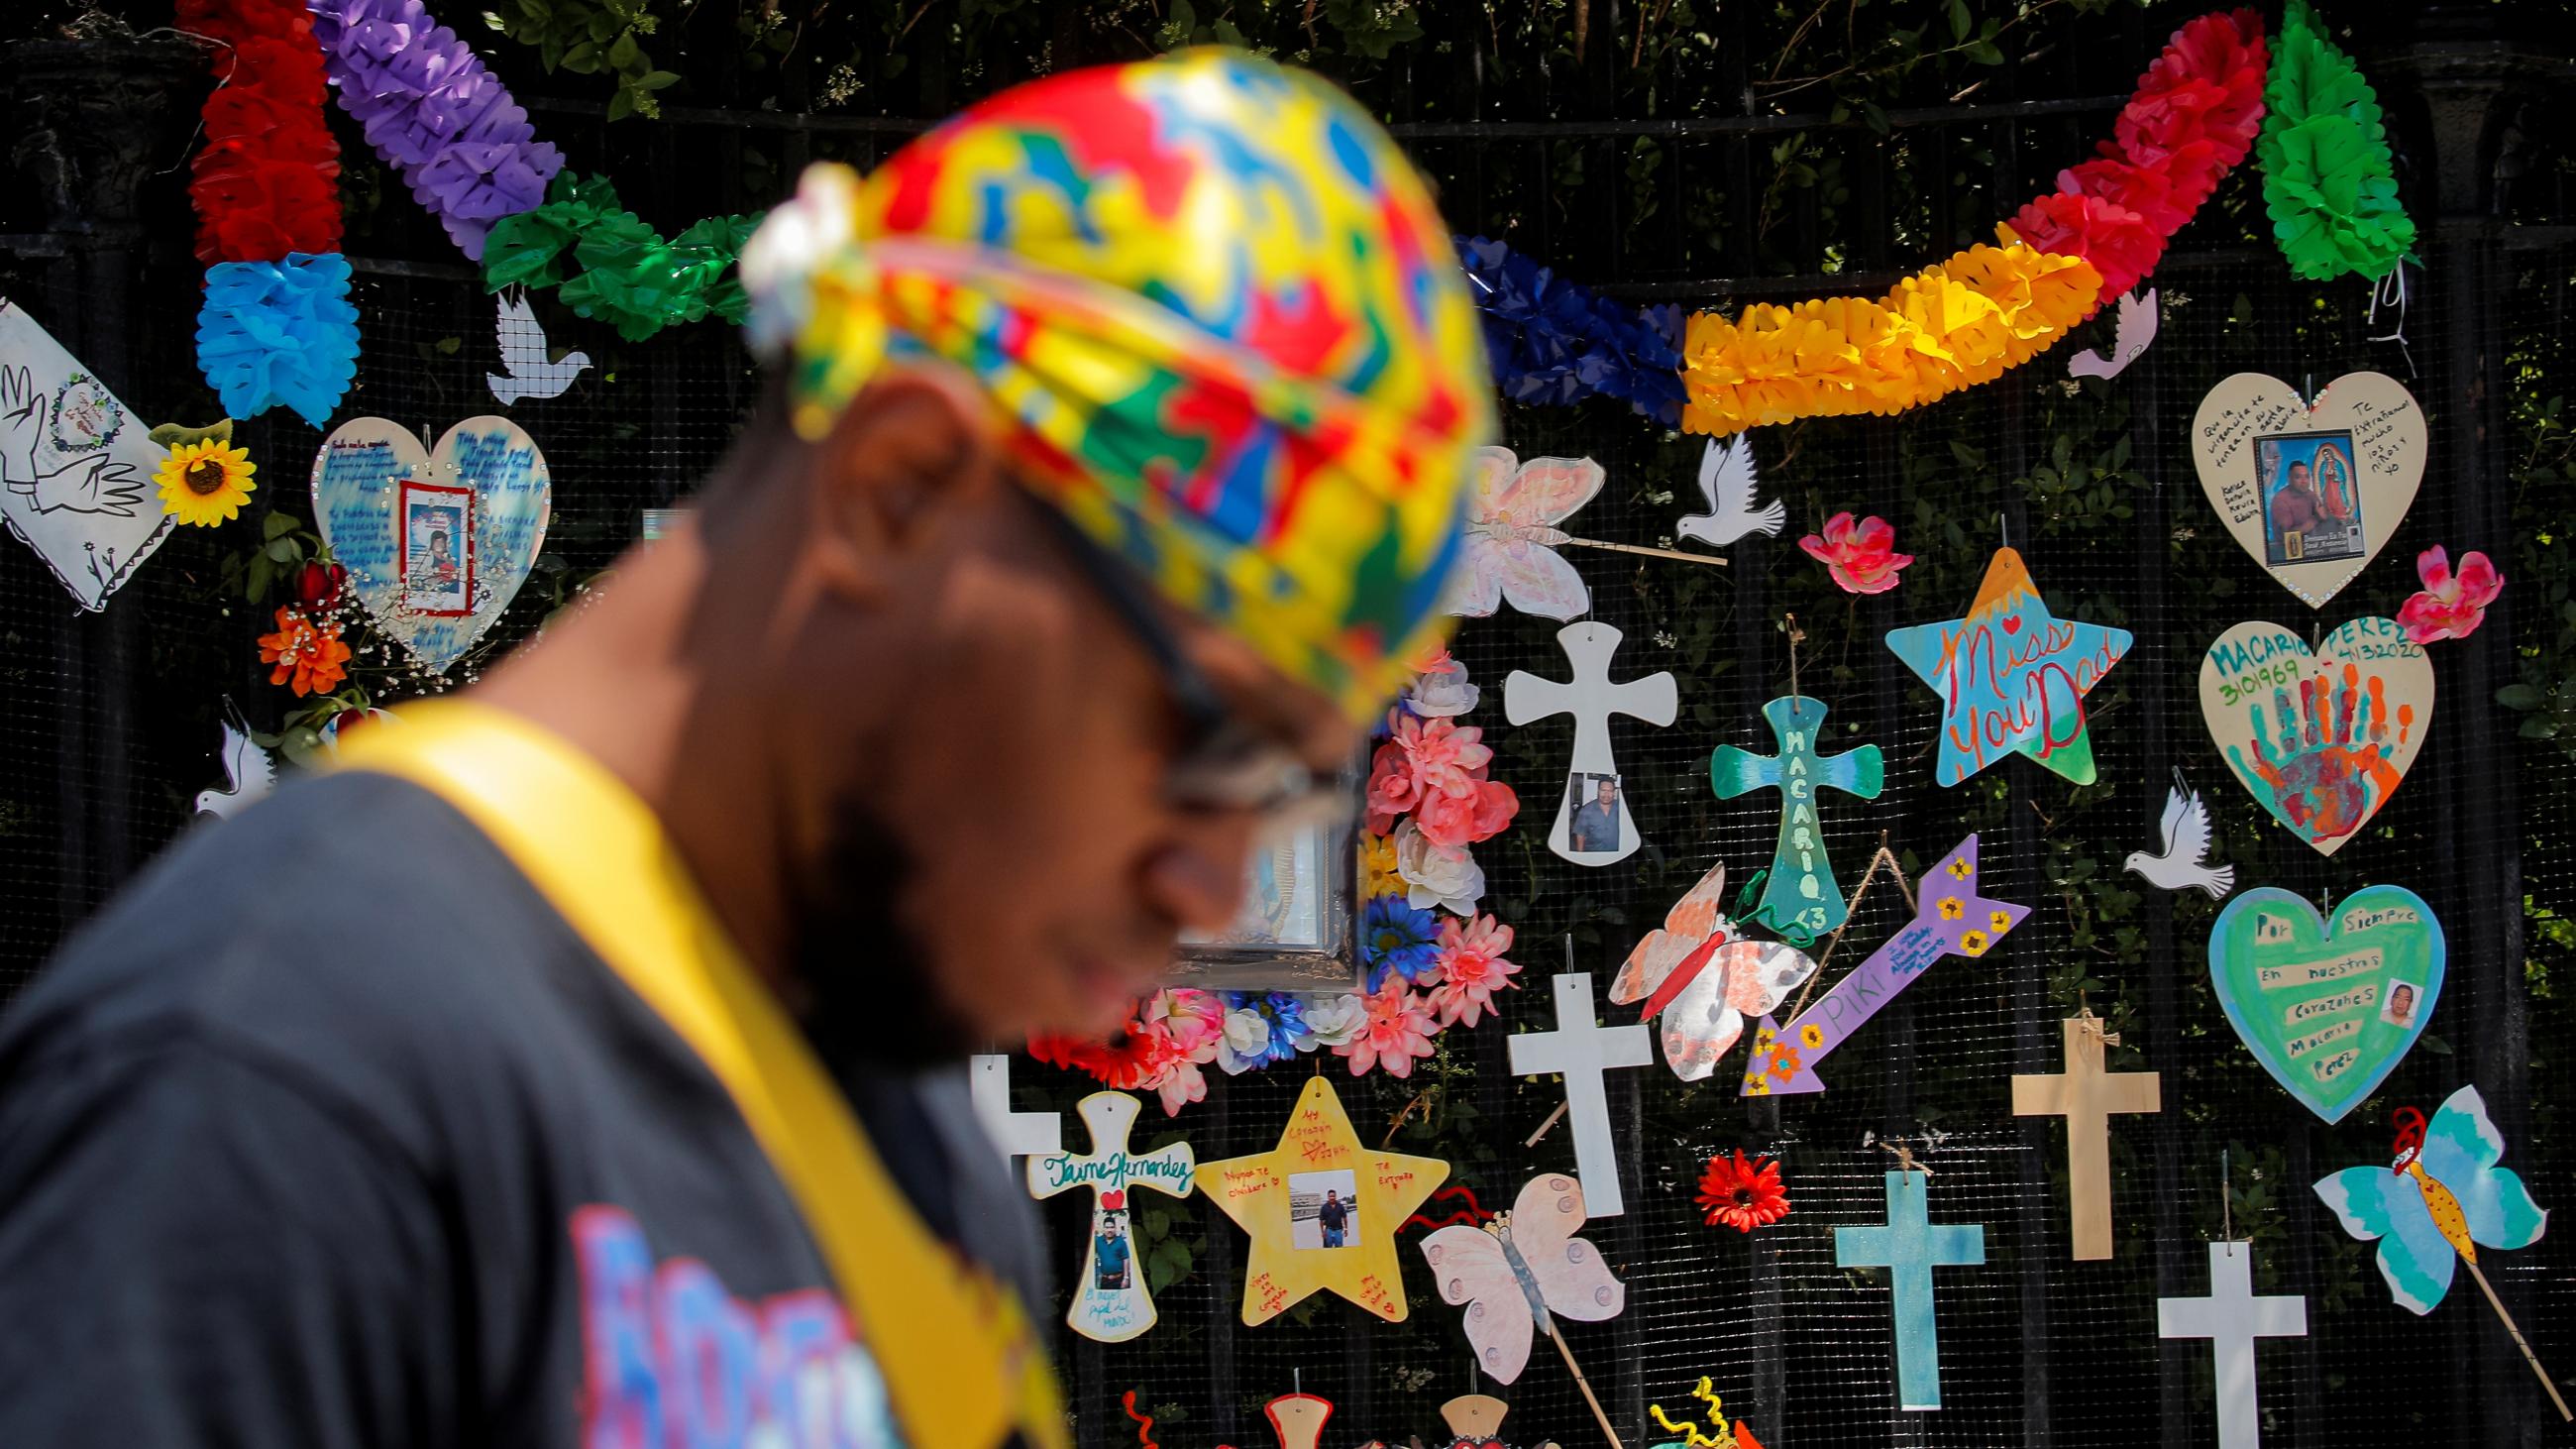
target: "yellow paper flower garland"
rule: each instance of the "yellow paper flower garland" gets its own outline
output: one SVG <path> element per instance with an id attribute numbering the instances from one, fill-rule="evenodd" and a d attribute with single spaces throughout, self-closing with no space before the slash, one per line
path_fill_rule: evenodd
<path id="1" fill-rule="evenodd" d="M 1756 303 L 1734 318 L 1699 312 L 1688 319 L 1684 348 L 1684 431 L 1717 436 L 1804 417 L 1901 411 L 1990 380 L 2046 348 L 2094 310 L 2103 283 L 2100 274 L 2082 257 L 2046 253 L 2016 242 L 2002 247 L 1977 245 L 1902 281 L 1882 299 L 1824 298 L 1783 306 Z"/>

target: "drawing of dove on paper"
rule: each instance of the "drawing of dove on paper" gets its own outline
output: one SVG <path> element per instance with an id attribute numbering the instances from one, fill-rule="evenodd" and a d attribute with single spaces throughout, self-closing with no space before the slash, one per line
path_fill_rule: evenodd
<path id="1" fill-rule="evenodd" d="M 1738 434 L 1722 443 L 1712 439 L 1705 447 L 1698 475 L 1698 486 L 1710 512 L 1683 516 L 1675 524 L 1676 533 L 1721 549 L 1754 532 L 1776 537 L 1785 525 L 1785 504 L 1778 500 L 1756 507 L 1756 471 L 1749 434 Z"/>
<path id="2" fill-rule="evenodd" d="M 545 331 L 522 290 L 497 296 L 496 340 L 505 374 L 487 374 L 487 383 L 496 398 L 504 407 L 522 400 L 548 400 L 562 395 L 592 362 L 584 351 L 572 351 L 559 361 L 550 361 L 550 348 Z"/>

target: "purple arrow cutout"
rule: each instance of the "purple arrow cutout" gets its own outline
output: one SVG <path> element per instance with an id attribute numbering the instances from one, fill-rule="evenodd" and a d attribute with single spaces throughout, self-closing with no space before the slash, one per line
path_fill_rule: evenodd
<path id="1" fill-rule="evenodd" d="M 1978 893 L 1977 838 L 1973 833 L 1928 872 L 1918 887 L 1915 918 L 1783 1028 L 1767 1015 L 1760 1023 L 1740 1095 L 1792 1095 L 1824 1092 L 1825 1085 L 1814 1072 L 1815 1063 L 1833 1052 L 1898 993 L 1944 956 L 1980 957 L 2029 914 L 2030 907 L 1988 899 Z"/>

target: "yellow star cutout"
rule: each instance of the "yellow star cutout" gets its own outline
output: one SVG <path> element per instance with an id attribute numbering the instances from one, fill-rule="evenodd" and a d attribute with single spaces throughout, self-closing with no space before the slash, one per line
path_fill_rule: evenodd
<path id="1" fill-rule="evenodd" d="M 1193 1174 L 1198 1187 L 1248 1234 L 1251 1245 L 1241 1317 L 1248 1327 L 1266 1322 L 1321 1289 L 1329 1290 L 1392 1323 L 1408 1316 L 1396 1246 L 1396 1231 L 1447 1177 L 1450 1165 L 1438 1159 L 1364 1150 L 1329 1080 L 1318 1075 L 1306 1084 L 1274 1151 L 1200 1164 Z M 1329 1199 L 1343 1204 L 1342 1247 L 1322 1246 L 1329 1234 L 1323 1207 Z"/>

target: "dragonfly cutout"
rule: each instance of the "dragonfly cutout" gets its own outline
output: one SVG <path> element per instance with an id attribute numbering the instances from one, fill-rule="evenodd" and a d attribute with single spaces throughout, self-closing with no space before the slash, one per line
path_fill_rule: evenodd
<path id="1" fill-rule="evenodd" d="M 1733 924 L 1721 911 L 1726 869 L 1720 862 L 1668 910 L 1665 924 L 1638 942 L 1613 982 L 1609 997 L 1615 1004 L 1641 1003 L 1640 1021 L 1662 1015 L 1661 1045 L 1668 1065 L 1682 1080 L 1705 1080 L 1743 1035 L 1748 1016 L 1759 1019 L 1817 971 L 1817 963 L 1802 952 L 1780 943 L 1740 939 Z"/>
<path id="2" fill-rule="evenodd" d="M 2456 1262 L 2464 1262 L 2513 1340 L 2542 1381 L 2563 1419 L 2576 1419 L 2481 1270 L 2477 1249 L 2514 1250 L 2535 1244 L 2545 1231 L 2547 1213 L 2536 1205 L 2516 1172 L 2499 1166 L 2505 1145 L 2473 1085 L 2453 1092 L 2428 1123 L 2419 1108 L 2402 1108 L 2392 1115 L 2398 1131 L 2391 1167 L 2356 1166 L 2327 1175 L 2312 1186 L 2352 1238 L 2378 1241 L 2377 1263 L 2395 1302 L 2417 1314 L 2428 1314 L 2448 1294 Z"/>

